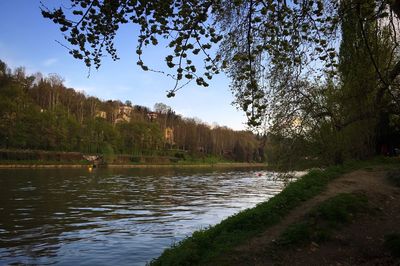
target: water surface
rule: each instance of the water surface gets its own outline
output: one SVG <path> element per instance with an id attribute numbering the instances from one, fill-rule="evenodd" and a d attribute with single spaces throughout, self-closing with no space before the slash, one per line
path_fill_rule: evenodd
<path id="1" fill-rule="evenodd" d="M 223 219 L 246 208 L 254 206 L 278 193 L 285 183 L 274 174 L 260 170 L 236 170 L 176 169 L 98 169 L 90 173 L 85 169 L 14 169 L 12 170 L 0 170 L 0 264 L 83 265 L 142 265 L 161 254 L 163 249 L 191 234 L 196 230 L 218 223 Z"/>

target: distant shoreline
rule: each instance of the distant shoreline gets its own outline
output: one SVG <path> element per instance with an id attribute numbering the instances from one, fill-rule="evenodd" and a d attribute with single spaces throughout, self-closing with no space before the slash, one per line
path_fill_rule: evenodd
<path id="1" fill-rule="evenodd" d="M 153 168 L 208 168 L 229 168 L 234 167 L 241 168 L 264 167 L 268 166 L 264 163 L 215 163 L 213 164 L 110 164 L 106 166 L 102 166 L 99 168 L 130 168 L 134 169 Z M 20 168 L 33 169 L 43 169 L 66 168 L 86 168 L 91 166 L 91 164 L 22 164 L 15 163 L 9 164 L 0 164 L 0 169 L 16 169 Z"/>

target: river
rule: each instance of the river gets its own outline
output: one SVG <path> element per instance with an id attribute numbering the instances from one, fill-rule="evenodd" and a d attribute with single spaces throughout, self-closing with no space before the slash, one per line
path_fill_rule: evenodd
<path id="1" fill-rule="evenodd" d="M 280 192 L 284 186 L 284 181 L 275 174 L 261 170 L 214 169 L 97 169 L 91 172 L 85 169 L 2 169 L 0 173 L 0 264 L 50 265 L 142 265 L 161 254 L 164 249 L 190 235 L 196 230 L 206 228 L 239 211 L 254 206 Z"/>

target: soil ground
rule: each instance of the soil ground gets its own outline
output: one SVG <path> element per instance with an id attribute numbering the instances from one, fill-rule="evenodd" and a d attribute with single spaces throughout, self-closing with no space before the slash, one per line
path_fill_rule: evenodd
<path id="1" fill-rule="evenodd" d="M 338 265 L 400 265 L 400 259 L 393 258 L 384 247 L 384 236 L 395 232 L 400 233 L 400 188 L 393 186 L 386 178 L 386 171 L 382 169 L 361 170 L 350 173 L 336 179 L 329 184 L 326 190 L 317 196 L 303 203 L 292 211 L 276 226 L 271 227 L 260 235 L 251 239 L 234 250 L 215 261 L 219 265 Z M 276 250 L 272 248 L 275 241 L 289 225 L 301 221 L 306 214 L 316 205 L 340 193 L 361 193 L 367 196 L 369 207 L 373 209 L 373 213 L 367 213 L 356 215 L 350 224 L 344 226 L 340 229 L 335 231 L 331 240 L 320 243 L 313 242 L 293 248 L 281 249 Z"/>

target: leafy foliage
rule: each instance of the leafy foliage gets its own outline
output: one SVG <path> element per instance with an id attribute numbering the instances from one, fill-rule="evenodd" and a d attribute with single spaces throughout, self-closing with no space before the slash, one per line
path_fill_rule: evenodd
<path id="1" fill-rule="evenodd" d="M 167 67 L 175 70 L 173 77 L 177 82 L 174 88 L 168 94 L 172 97 L 178 88 L 179 81 L 195 79 L 198 85 L 207 86 L 206 79 L 210 79 L 222 69 L 226 69 L 232 80 L 232 87 L 237 97 L 237 102 L 249 116 L 251 124 L 257 125 L 266 107 L 267 88 L 276 83 L 275 76 L 284 72 L 296 72 L 304 77 L 311 72 L 304 71 L 304 66 L 310 66 L 310 62 L 321 62 L 324 70 L 332 74 L 338 65 L 337 54 L 335 48 L 338 27 L 341 19 L 352 16 L 353 10 L 361 10 L 362 16 L 360 22 L 371 21 L 376 22 L 386 17 L 393 21 L 393 16 L 398 14 L 398 3 L 380 0 L 367 2 L 349 1 L 346 8 L 341 8 L 337 1 L 324 0 L 310 1 L 270 1 L 252 0 L 230 1 L 221 0 L 217 1 L 204 0 L 176 1 L 129 1 L 125 0 L 113 1 L 71 0 L 71 7 L 50 9 L 42 6 L 42 15 L 60 26 L 65 38 L 73 47 L 70 52 L 74 57 L 84 60 L 89 67 L 93 62 L 99 68 L 103 54 L 108 52 L 114 60 L 118 59 L 117 52 L 114 46 L 114 39 L 120 26 L 127 23 L 137 24 L 141 30 L 138 39 L 137 53 L 139 57 L 138 64 L 144 70 L 151 70 L 142 60 L 143 48 L 148 45 L 159 45 L 159 39 L 166 39 L 171 52 L 165 59 Z M 199 74 L 192 58 L 201 55 L 204 60 L 205 73 Z M 213 57 L 210 51 L 213 46 L 217 46 L 220 51 Z M 357 28 L 357 21 L 353 26 Z"/>
<path id="2" fill-rule="evenodd" d="M 125 0 L 113 1 L 71 0 L 71 8 L 56 8 L 52 10 L 42 6 L 42 15 L 59 25 L 66 41 L 72 45 L 70 52 L 75 58 L 84 60 L 87 66 L 94 65 L 99 68 L 103 54 L 108 52 L 114 60 L 118 59 L 117 52 L 114 46 L 114 39 L 120 26 L 130 22 L 138 25 L 140 29 L 137 48 L 138 64 L 144 71 L 151 70 L 142 60 L 143 48 L 148 45 L 158 45 L 160 39 L 167 39 L 172 53 L 165 58 L 166 65 L 175 71 L 173 77 L 176 81 L 175 87 L 167 94 L 172 97 L 178 89 L 180 80 L 195 80 L 198 85 L 208 86 L 207 80 L 222 69 L 226 69 L 233 80 L 232 86 L 236 92 L 238 103 L 248 114 L 252 125 L 257 125 L 266 106 L 263 99 L 265 95 L 261 77 L 265 77 L 265 68 L 271 69 L 290 68 L 301 65 L 310 60 L 322 60 L 329 68 L 336 64 L 334 48 L 330 47 L 329 42 L 337 27 L 338 17 L 334 14 L 339 6 L 333 1 L 271 1 L 267 3 L 259 0 L 229 1 L 192 0 L 188 1 L 129 1 Z M 191 57 L 203 56 L 205 72 L 199 75 Z M 213 56 L 209 50 L 219 44 L 220 52 Z M 309 45 L 316 50 L 309 53 L 303 48 Z"/>
<path id="3" fill-rule="evenodd" d="M 196 0 L 186 1 L 130 1 L 124 0 L 110 1 L 72 0 L 70 10 L 59 8 L 50 10 L 43 6 L 42 11 L 43 16 L 60 25 L 60 29 L 64 34 L 65 39 L 74 47 L 69 51 L 75 58 L 83 60 L 88 67 L 94 64 L 96 68 L 100 67 L 101 59 L 104 53 L 109 53 L 114 60 L 119 59 L 113 41 L 120 26 L 129 22 L 139 25 L 140 31 L 137 48 L 138 64 L 144 71 L 153 70 L 142 61 L 143 47 L 150 45 L 159 45 L 159 39 L 169 39 L 168 45 L 171 49 L 171 54 L 165 57 L 165 62 L 168 67 L 175 70 L 173 77 L 176 81 L 175 87 L 169 92 L 168 96 L 173 96 L 175 91 L 179 89 L 179 80 L 195 80 L 198 85 L 209 86 L 205 79 L 211 79 L 212 75 L 219 72 L 216 64 L 221 60 L 219 56 L 212 57 L 209 51 L 213 44 L 219 43 L 223 36 L 217 33 L 214 27 L 208 23 L 209 12 L 215 12 L 222 7 L 214 1 L 200 1 Z M 199 54 L 203 55 L 205 66 L 205 72 L 199 75 L 196 67 L 190 58 Z"/>

